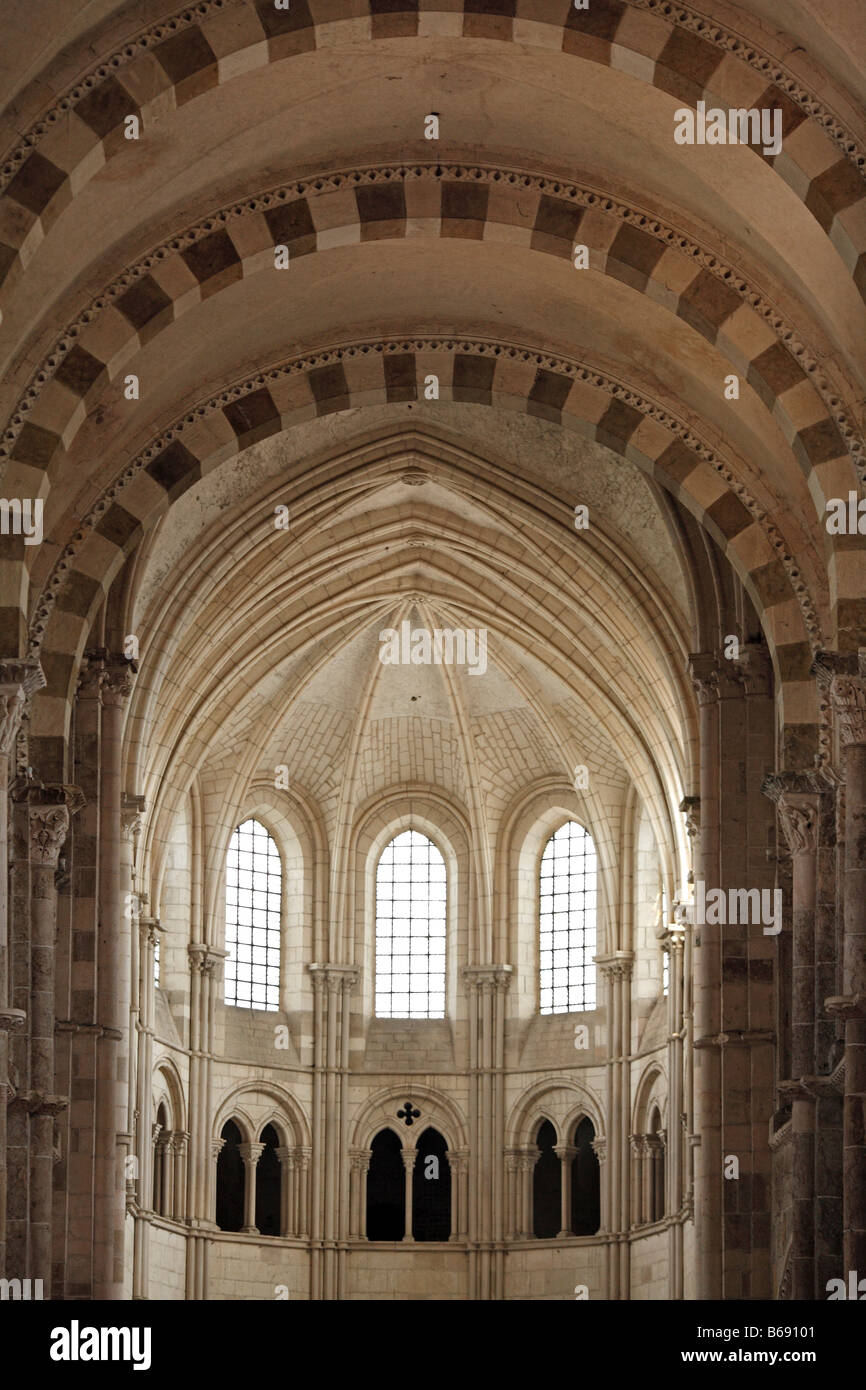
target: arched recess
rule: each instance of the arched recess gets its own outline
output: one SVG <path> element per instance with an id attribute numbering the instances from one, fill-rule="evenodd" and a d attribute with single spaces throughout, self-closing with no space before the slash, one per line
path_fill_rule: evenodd
<path id="1" fill-rule="evenodd" d="M 298 1101 L 279 1084 L 263 1080 L 247 1081 L 236 1084 L 223 1098 L 216 1112 L 211 1132 L 211 1146 L 218 1148 L 228 1118 L 238 1127 L 240 1135 L 244 1213 L 243 1225 L 232 1228 L 265 1235 L 304 1239 L 309 1235 L 310 1203 L 311 1131 L 306 1114 Z M 265 1204 L 259 1199 L 258 1166 L 265 1154 Z M 220 1149 L 213 1181 L 218 1195 Z M 256 1212 L 265 1215 L 266 1231 L 258 1227 Z"/>
<path id="2" fill-rule="evenodd" d="M 466 1151 L 468 1147 L 468 1125 L 466 1119 L 455 1102 L 448 1096 L 425 1085 L 409 1082 L 408 1086 L 391 1086 L 384 1088 L 368 1098 L 354 1118 L 349 1133 L 349 1147 L 358 1150 L 368 1150 L 376 1132 L 389 1127 L 397 1133 L 404 1149 L 414 1149 L 416 1140 L 427 1126 L 433 1126 L 443 1137 L 450 1153 Z M 410 1099 L 421 1112 L 420 1117 L 414 1119 L 412 1126 L 407 1126 L 395 1113 Z"/>
<path id="3" fill-rule="evenodd" d="M 173 1059 L 167 1055 L 158 1059 L 154 1065 L 152 1087 L 153 1120 L 151 1160 L 151 1197 L 153 1210 L 167 1218 L 182 1219 L 186 1210 L 186 1171 L 189 1135 L 186 1129 L 184 1091 L 180 1074 Z"/>
<path id="4" fill-rule="evenodd" d="M 656 417 L 646 431 L 632 426 L 629 439 L 605 435 L 605 440 L 613 449 L 618 446 L 637 462 L 644 458 L 646 467 L 664 484 L 666 464 L 662 457 L 669 447 L 668 463 L 675 458 L 685 463 L 692 447 L 697 450 L 692 466 L 685 471 L 677 465 L 677 487 L 680 497 L 695 513 L 728 555 L 762 618 L 771 652 L 778 666 L 778 641 L 784 631 L 784 671 L 797 673 L 780 687 L 783 698 L 786 687 L 790 687 L 790 702 L 785 712 L 785 718 L 792 717 L 791 710 L 797 710 L 796 723 L 806 723 L 807 708 L 805 702 L 812 701 L 812 714 L 814 719 L 814 692 L 810 683 L 803 680 L 805 657 L 821 637 L 810 599 L 792 557 L 786 558 L 784 544 L 768 523 L 752 519 L 748 507 L 742 500 L 746 495 L 742 485 L 737 485 L 742 511 L 742 525 L 728 535 L 720 528 L 706 503 L 707 491 L 702 492 L 703 500 L 690 502 L 688 480 L 692 479 L 700 491 L 705 485 L 699 481 L 704 477 L 711 496 L 720 497 L 726 491 L 726 484 L 719 481 L 713 462 L 717 456 L 686 430 L 681 439 L 667 435 L 663 419 L 669 417 L 656 411 Z M 71 572 L 71 551 L 55 573 L 36 612 L 34 634 L 38 637 L 50 617 L 52 592 Z M 584 414 L 593 391 L 601 389 L 599 373 L 589 375 L 574 399 L 580 414 Z M 528 397 L 534 376 L 549 370 L 543 363 L 551 360 L 540 354 L 533 364 L 530 353 L 528 362 L 529 372 L 526 387 Z M 794 613 L 798 611 L 812 636 L 803 648 L 806 632 L 792 643 L 790 639 L 797 626 Z M 576 420 L 566 400 L 554 413 L 561 423 L 574 424 Z M 491 380 L 490 386 L 475 397 L 483 402 L 497 399 L 495 381 Z M 68 636 L 62 642 L 68 656 L 59 658 L 58 671 L 69 670 L 71 653 L 68 646 Z M 201 471 L 201 462 L 185 463 L 189 484 Z M 343 409 L 352 402 L 348 395 L 332 403 L 324 403 L 327 409 Z M 647 446 L 651 444 L 658 462 L 641 453 L 638 438 Z M 182 453 L 177 456 L 187 460 L 196 458 L 184 443 Z M 280 428 L 280 416 L 275 407 L 271 407 L 274 411 L 274 430 Z M 155 459 L 167 446 L 150 450 L 150 459 Z M 383 378 L 381 400 L 386 401 L 389 395 Z M 771 594 L 768 582 L 771 569 L 775 575 Z M 234 434 L 237 448 L 243 447 L 243 438 Z M 564 380 L 568 393 L 572 387 L 572 380 L 566 376 Z M 791 599 L 783 589 L 788 581 L 791 586 Z M 794 647 L 804 650 L 802 659 L 794 654 Z M 508 385 L 512 395 L 515 382 L 513 373 Z M 597 419 L 604 415 L 606 407 L 600 404 Z M 726 465 L 718 461 L 723 473 L 730 472 Z M 86 520 L 81 534 L 86 537 L 88 525 Z M 639 398 L 636 404 L 636 414 L 641 415 Z M 89 595 L 92 591 L 89 582 L 85 587 Z M 137 468 L 133 465 L 130 476 L 134 476 Z M 79 641 L 86 641 L 83 629 Z M 92 600 L 88 599 L 87 608 L 92 608 Z M 194 417 L 190 417 L 191 426 L 196 423 Z M 138 466 L 143 466 L 146 461 L 143 457 Z M 497 365 L 493 358 L 493 372 Z M 194 442 L 189 432 L 190 445 Z"/>
<path id="5" fill-rule="evenodd" d="M 233 1118 L 243 1131 L 243 1141 L 249 1143 L 256 1142 L 261 1129 L 266 1123 L 274 1124 L 287 1143 L 308 1147 L 312 1144 L 310 1123 L 302 1106 L 286 1089 L 274 1082 L 258 1079 L 238 1082 L 223 1096 L 216 1110 L 211 1130 L 211 1138 L 216 1139 L 226 1118 Z"/>
<path id="6" fill-rule="evenodd" d="M 665 1072 L 658 1063 L 650 1063 L 645 1069 L 635 1090 L 631 1144 L 631 1203 L 633 1225 L 648 1225 L 663 1219 L 666 1213 L 667 1169 L 669 1143 L 680 1143 L 679 1129 L 675 1117 L 670 1135 L 665 1128 L 665 1118 L 668 1113 Z"/>
<path id="7" fill-rule="evenodd" d="M 542 1119 L 548 1119 L 560 1135 L 565 1133 L 569 1124 L 573 1124 L 578 1117 L 585 1115 L 591 1119 L 597 1139 L 604 1139 L 606 1132 L 602 1103 L 585 1080 L 578 1081 L 568 1076 L 561 1075 L 547 1078 L 528 1087 L 515 1101 L 510 1110 L 506 1125 L 506 1144 L 511 1147 L 523 1147 L 529 1143 Z M 600 1081 L 604 1072 L 599 1068 L 598 1074 Z"/>
<path id="8" fill-rule="evenodd" d="M 490 212 L 485 204 L 475 221 L 487 242 L 524 224 L 519 211 L 529 203 L 556 208 L 555 232 L 532 238 L 525 251 L 532 256 L 568 257 L 579 225 L 590 247 L 592 269 L 616 284 L 616 294 L 649 295 L 655 309 L 671 313 L 673 332 L 699 335 L 719 353 L 718 373 L 748 364 L 743 386 L 756 410 L 775 416 L 782 431 L 780 447 L 796 470 L 790 483 L 812 520 L 823 521 L 826 493 L 845 480 L 856 485 L 863 450 L 850 418 L 831 389 L 816 390 L 816 370 L 807 371 L 802 359 L 807 355 L 789 325 L 776 319 L 767 302 L 736 270 L 704 247 L 678 236 L 675 229 L 599 193 L 533 174 L 486 167 L 444 167 L 438 162 L 423 166 L 366 168 L 356 177 L 372 192 L 377 184 L 393 188 L 416 179 L 431 181 L 430 192 L 447 208 L 447 194 L 470 182 L 480 192 L 496 191 Z M 61 338 L 14 413 L 18 423 L 32 410 L 36 397 L 49 392 L 40 414 L 68 452 L 86 416 L 81 403 L 92 410 L 111 377 L 111 367 L 94 358 L 103 371 L 79 384 L 80 396 L 68 386 L 76 374 L 61 365 L 70 348 L 81 350 L 80 338 L 98 337 L 94 322 L 113 299 L 122 305 L 131 281 L 141 288 L 151 283 L 152 255 L 129 269 Z M 160 259 L 177 262 L 175 281 L 163 266 L 160 276 L 175 288 L 171 314 L 154 313 L 153 333 L 167 332 L 204 297 L 232 289 L 216 265 L 212 277 L 191 293 L 185 257 L 199 241 L 209 239 L 205 224 L 174 238 L 154 253 Z M 279 204 L 282 215 L 309 214 L 318 187 L 326 200 L 335 176 L 328 171 L 302 183 L 306 196 L 292 198 L 297 189 L 274 189 L 219 212 L 235 230 L 248 218 Z M 338 234 L 367 247 L 381 237 L 392 243 L 393 220 L 382 221 L 362 204 L 350 211 L 346 227 L 328 227 L 327 248 Z M 274 272 L 257 250 L 251 254 L 238 230 L 237 265 L 247 288 L 253 276 Z M 413 231 L 413 236 L 447 237 L 448 216 L 428 217 Z M 140 321 L 126 322 L 129 352 L 139 345 Z M 826 560 L 833 553 L 833 541 L 825 529 L 818 536 Z M 723 306 L 704 303 L 713 281 Z M 116 373 L 128 370 L 126 354 L 118 352 Z M 778 341 L 766 347 L 771 321 Z M 64 389 L 49 385 L 57 371 Z M 826 467 L 832 458 L 838 465 L 831 474 Z"/>
<path id="9" fill-rule="evenodd" d="M 826 234 L 833 236 L 849 271 L 856 268 L 863 243 L 844 214 L 864 197 L 856 176 L 861 144 L 832 108 L 846 105 L 841 89 L 818 64 L 810 67 L 807 81 L 786 66 L 790 42 L 744 11 L 745 34 L 681 7 L 675 10 L 651 0 L 597 0 L 584 11 L 530 0 L 519 11 L 500 5 L 474 4 L 463 16 L 426 2 L 402 14 L 364 3 L 351 15 L 317 14 L 314 6 L 293 4 L 287 13 L 264 0 L 242 0 L 227 31 L 219 0 L 209 0 L 135 36 L 113 32 L 96 47 L 78 40 L 77 83 L 70 90 L 68 71 L 31 85 L 24 99 L 30 129 L 18 140 L 3 168 L 3 186 L 23 223 L 12 236 L 26 238 L 31 256 L 62 210 L 106 162 L 123 188 L 121 171 L 133 157 L 121 135 L 124 113 L 137 112 L 147 133 L 153 114 L 170 115 L 177 140 L 191 118 L 207 129 L 221 111 L 220 88 L 261 80 L 263 67 L 285 68 L 284 85 L 294 88 L 309 67 L 322 83 L 343 49 L 360 51 L 368 63 L 384 38 L 410 64 L 417 43 L 432 33 L 453 45 L 455 58 L 494 39 L 510 67 L 510 44 L 519 44 L 524 63 L 567 90 L 601 83 L 618 122 L 632 105 L 646 117 L 671 117 L 676 103 L 741 106 L 747 90 L 760 106 L 778 106 L 785 122 L 786 160 L 758 165 L 759 151 L 747 150 L 733 158 L 747 189 L 792 189 Z M 13 245 L 3 263 L 11 285 L 21 276 Z M 45 90 L 63 94 L 46 113 Z M 108 79 L 111 101 L 99 90 Z"/>
<path id="10" fill-rule="evenodd" d="M 350 863 L 354 866 L 346 904 L 347 922 L 353 926 L 352 959 L 363 966 L 360 990 L 361 1009 L 365 1020 L 374 1016 L 375 965 L 376 867 L 384 847 L 400 832 L 414 828 L 429 838 L 444 857 L 447 877 L 446 1020 L 462 1014 L 461 968 L 470 963 L 468 942 L 472 939 L 474 923 L 470 850 L 472 837 L 466 811 L 455 804 L 453 798 L 421 786 L 410 788 L 387 791 L 359 809 L 352 834 Z"/>

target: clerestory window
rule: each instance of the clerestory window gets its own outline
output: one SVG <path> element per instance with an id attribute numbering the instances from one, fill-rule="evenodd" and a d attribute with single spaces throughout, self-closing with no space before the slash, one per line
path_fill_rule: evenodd
<path id="1" fill-rule="evenodd" d="M 226 921 L 225 1004 L 241 1008 L 277 1010 L 279 1003 L 282 867 L 276 844 L 266 828 L 255 819 L 248 819 L 236 828 L 231 838 L 226 863 Z"/>
<path id="2" fill-rule="evenodd" d="M 446 866 L 442 855 L 432 841 L 418 831 L 408 830 L 396 836 L 383 851 L 376 870 L 376 911 L 375 1016 L 386 1018 L 444 1018 L 447 885 Z"/>
<path id="3" fill-rule="evenodd" d="M 593 958 L 597 949 L 597 855 L 591 836 L 576 821 L 568 821 L 550 837 L 542 857 L 540 874 L 540 1013 L 545 1014 L 592 1010 L 596 1007 L 596 970 Z"/>

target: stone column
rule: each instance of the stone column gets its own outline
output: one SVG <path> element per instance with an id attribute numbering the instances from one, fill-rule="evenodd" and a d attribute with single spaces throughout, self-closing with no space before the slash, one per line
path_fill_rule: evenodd
<path id="1" fill-rule="evenodd" d="M 126 1133 L 128 1062 L 119 1045 L 124 1040 L 129 1023 L 129 973 L 122 944 L 126 905 L 122 880 L 121 771 L 124 702 L 131 692 L 136 665 L 120 655 L 106 655 L 100 693 L 102 706 L 99 827 L 97 999 L 97 1018 L 102 1028 L 97 1047 L 94 1290 L 96 1300 L 122 1299 L 124 1272 L 123 1247 L 126 1209 L 123 1155 L 118 1148 L 118 1136 Z"/>
<path id="2" fill-rule="evenodd" d="M 404 1148 L 401 1152 L 405 1173 L 404 1187 L 405 1203 L 405 1233 L 403 1238 L 405 1242 L 414 1242 L 413 1227 L 413 1182 L 414 1168 L 418 1152 L 414 1148 L 410 1149 Z"/>
<path id="3" fill-rule="evenodd" d="M 843 994 L 827 1001 L 826 1007 L 845 1022 L 845 1063 L 843 1129 L 843 1277 L 855 1270 L 861 1278 L 866 1267 L 866 647 L 860 647 L 858 657 L 821 653 L 812 667 L 821 683 L 828 691 L 843 752 L 845 784 L 844 927 L 842 973 Z"/>
<path id="4" fill-rule="evenodd" d="M 24 1011 L 10 1007 L 9 987 L 8 812 L 8 790 L 14 765 L 15 747 L 28 697 L 46 683 L 38 661 L 0 660 L 0 1278 L 6 1276 L 7 1103 L 11 1096 L 9 1081 L 9 1034 L 23 1029 L 26 1017 Z"/>
<path id="5" fill-rule="evenodd" d="M 632 1133 L 629 1137 L 629 1143 L 631 1160 L 630 1165 L 630 1181 L 631 1197 L 630 1206 L 632 1227 L 641 1226 L 643 1219 L 642 1147 L 643 1143 L 642 1136 Z"/>
<path id="6" fill-rule="evenodd" d="M 206 1298 L 208 1277 L 207 1260 L 211 1244 L 204 1233 L 215 1229 L 216 1176 L 215 1157 L 210 1138 L 213 1041 L 216 1003 L 222 976 L 219 968 L 227 953 L 204 942 L 192 942 L 187 947 L 190 966 L 190 1015 L 189 1028 L 190 1050 L 189 1153 L 187 1165 L 187 1218 L 195 1233 L 187 1242 L 187 1298 L 198 1301 Z M 209 1163 L 209 1156 L 214 1154 L 214 1161 Z"/>
<path id="7" fill-rule="evenodd" d="M 280 1198 L 280 1235 L 285 1236 L 291 1236 L 295 1235 L 294 1216 L 294 1160 L 293 1151 L 285 1146 L 279 1146 L 275 1152 L 280 1163 L 281 1173 Z"/>
<path id="8" fill-rule="evenodd" d="M 154 965 L 156 946 L 161 929 L 158 920 L 140 913 L 138 923 L 138 998 L 136 1062 L 138 1099 L 135 1138 L 135 1148 L 138 1168 L 137 1185 L 138 1200 L 134 1231 L 133 1276 L 133 1300 L 147 1298 L 150 1218 L 147 1214 L 152 1210 L 154 1153 L 151 1123 L 151 1082 L 153 1063 L 153 1045 L 155 1000 Z"/>
<path id="9" fill-rule="evenodd" d="M 304 1239 L 310 1235 L 308 1208 L 309 1176 L 312 1151 L 310 1147 L 297 1147 L 295 1151 L 297 1202 L 297 1234 L 299 1238 Z"/>
<path id="10" fill-rule="evenodd" d="M 572 1171 L 572 1162 L 577 1153 L 577 1148 L 567 1145 L 554 1145 L 554 1152 L 560 1160 L 561 1168 L 561 1179 L 560 1183 L 561 1199 L 561 1215 L 560 1230 L 557 1238 L 564 1238 L 573 1234 L 571 1227 Z"/>
<path id="11" fill-rule="evenodd" d="M 609 1184 L 607 1158 L 607 1140 L 603 1137 L 599 1137 L 590 1142 L 599 1164 L 600 1188 L 601 1231 L 606 1230 L 605 1219 L 605 1212 L 609 1207 Z"/>
<path id="12" fill-rule="evenodd" d="M 163 1158 L 168 1137 L 163 1133 L 162 1126 L 155 1121 L 152 1126 L 152 1183 L 149 1206 L 152 1211 L 157 1214 L 162 1214 L 164 1193 L 164 1169 Z"/>
<path id="13" fill-rule="evenodd" d="M 350 1166 L 350 1204 L 349 1239 L 360 1239 L 365 1234 L 366 1200 L 366 1173 L 368 1169 L 371 1155 L 369 1150 L 357 1148 L 349 1150 Z"/>
<path id="14" fill-rule="evenodd" d="M 469 1064 L 471 1076 L 470 1127 L 473 1157 L 473 1194 L 468 1220 L 473 1246 L 470 1256 L 470 1299 L 485 1300 L 502 1297 L 504 1290 L 504 1220 L 501 1187 L 501 1156 L 504 1145 L 504 1089 L 502 1080 L 506 994 L 513 971 L 510 965 L 489 963 L 466 966 L 462 973 L 467 988 L 469 1033 Z"/>
<path id="15" fill-rule="evenodd" d="M 631 1110 L 630 1057 L 631 1045 L 631 983 L 634 957 L 632 951 L 617 951 L 607 956 L 596 956 L 600 977 L 607 983 L 608 1023 L 608 1079 L 607 1110 L 609 1117 L 611 1145 L 602 1195 L 601 1228 L 623 1236 L 630 1224 L 630 1178 L 627 1161 L 629 1120 Z M 628 1300 L 630 1274 L 628 1245 L 624 1239 L 605 1247 L 605 1267 L 606 1297 L 621 1300 Z"/>
<path id="16" fill-rule="evenodd" d="M 258 1229 L 255 1223 L 256 1195 L 256 1170 L 259 1159 L 265 1148 L 265 1144 L 257 1143 L 239 1144 L 239 1152 L 245 1166 L 245 1224 L 242 1228 L 242 1233 L 253 1234 L 259 1234 Z"/>
<path id="17" fill-rule="evenodd" d="M 706 1300 L 722 1297 L 722 1123 L 721 1114 L 722 1068 L 719 1038 L 721 1030 L 721 951 L 720 928 L 705 922 L 695 925 L 696 962 L 695 1003 L 696 1090 L 696 1129 L 700 1137 L 695 1174 L 695 1205 L 697 1244 L 698 1297 Z M 689 657 L 689 672 L 699 705 L 700 750 L 701 860 L 694 873 L 710 888 L 721 887 L 719 831 L 719 664 L 715 655 L 703 653 Z"/>
<path id="18" fill-rule="evenodd" d="M 140 980 L 139 919 L 143 903 L 135 891 L 135 872 L 139 841 L 146 807 L 144 797 L 123 794 L 121 816 L 121 888 L 125 903 L 123 918 L 123 939 L 121 945 L 121 959 L 123 979 L 123 992 L 129 999 L 127 1062 L 127 1109 L 126 1132 L 121 1138 L 125 1157 L 135 1153 L 135 1120 L 137 1104 L 138 1027 Z M 131 1165 L 124 1164 L 126 1175 L 127 1211 L 130 1209 L 130 1198 L 133 1191 L 137 1160 Z"/>
<path id="19" fill-rule="evenodd" d="M 76 788 L 61 786 L 40 787 L 30 786 L 20 796 L 26 802 L 29 819 L 29 855 L 31 868 L 30 929 L 30 1073 L 29 1214 L 30 1248 L 29 1275 L 42 1280 L 44 1296 L 51 1297 L 52 1178 L 54 1157 L 54 1117 L 66 1104 L 65 1099 L 54 1096 L 54 960 L 57 904 L 55 878 L 60 852 L 68 835 L 70 812 L 79 809 L 84 800 Z"/>
<path id="20" fill-rule="evenodd" d="M 520 1193 L 519 1177 L 520 1167 L 520 1150 L 510 1149 L 505 1151 L 505 1162 L 507 1182 L 507 1204 L 508 1218 L 506 1238 L 510 1241 L 517 1239 L 520 1229 L 520 1217 L 519 1213 Z M 452 1221 L 452 1231 L 456 1231 L 456 1227 Z M 452 1200 L 454 1190 L 452 1184 Z M 452 1239 L 457 1238 L 452 1234 Z"/>
<path id="21" fill-rule="evenodd" d="M 175 1220 L 184 1221 L 186 1216 L 185 1209 L 185 1176 L 186 1158 L 189 1135 L 184 1131 L 175 1131 L 172 1136 L 171 1151 L 172 1173 L 172 1205 L 168 1214 Z"/>
<path id="22" fill-rule="evenodd" d="M 463 1243 L 468 1237 L 467 1227 L 468 1205 L 468 1150 L 464 1149 L 448 1150 L 446 1155 L 451 1173 L 451 1209 L 452 1215 L 450 1240 Z"/>
<path id="23" fill-rule="evenodd" d="M 533 1195 L 533 1177 L 535 1166 L 538 1160 L 539 1152 L 537 1148 L 533 1151 L 529 1150 L 523 1151 L 520 1156 L 520 1214 L 519 1239 L 528 1239 L 532 1237 L 534 1232 Z"/>
<path id="24" fill-rule="evenodd" d="M 795 1300 L 812 1300 L 815 1296 L 815 1128 L 817 1095 L 808 1082 L 816 1073 L 815 1037 L 816 1019 L 815 925 L 817 836 L 819 817 L 819 796 L 795 790 L 802 780 L 809 781 L 809 774 L 784 773 L 764 779 L 764 790 L 776 804 L 780 825 L 792 857 L 792 921 L 793 943 L 791 1023 L 791 1082 L 781 1081 L 780 1094 L 790 1100 L 792 1107 L 792 1234 L 790 1297 Z"/>

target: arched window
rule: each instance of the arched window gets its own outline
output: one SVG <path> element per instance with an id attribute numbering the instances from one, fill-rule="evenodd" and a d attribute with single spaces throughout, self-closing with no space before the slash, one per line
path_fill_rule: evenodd
<path id="1" fill-rule="evenodd" d="M 447 1156 L 447 1144 L 442 1135 L 431 1126 L 419 1138 L 416 1145 L 417 1151 L 413 1175 L 412 1206 L 412 1235 L 416 1241 L 447 1241 L 451 1233 L 451 1174 Z"/>
<path id="2" fill-rule="evenodd" d="M 282 874 L 280 859 L 275 842 L 263 825 L 254 819 L 248 819 L 236 828 L 231 839 L 226 862 L 226 928 L 225 1003 L 232 1006 L 275 1011 L 279 1006 L 280 943 Z"/>
<path id="3" fill-rule="evenodd" d="M 366 1232 L 368 1240 L 402 1240 L 405 1233 L 405 1172 L 400 1139 L 391 1129 L 385 1129 L 374 1137 L 371 1147 L 371 1158 L 367 1178 Z"/>
<path id="4" fill-rule="evenodd" d="M 437 847 L 425 836 L 409 829 L 395 837 L 385 848 L 378 863 L 376 881 L 376 932 L 375 1011 L 378 1018 L 445 1018 L 445 969 L 447 884 L 445 862 Z"/>
<path id="5" fill-rule="evenodd" d="M 593 958 L 596 951 L 597 857 L 591 836 L 577 822 L 568 821 L 549 840 L 542 857 L 540 873 L 540 1012 L 544 1014 L 590 1010 L 595 1008 L 596 973 Z"/>
<path id="6" fill-rule="evenodd" d="M 282 1181 L 281 1164 L 276 1151 L 280 1144 L 279 1137 L 273 1125 L 269 1124 L 263 1128 L 259 1142 L 265 1146 L 256 1163 L 255 1225 L 262 1236 L 281 1236 L 281 1185 Z"/>
<path id="7" fill-rule="evenodd" d="M 585 1117 L 577 1124 L 574 1137 L 575 1154 L 572 1160 L 571 1215 L 571 1231 L 577 1235 L 592 1235 L 598 1231 L 600 1224 L 600 1171 L 598 1158 L 592 1146 L 595 1138 L 595 1131 L 591 1120 Z"/>
<path id="8" fill-rule="evenodd" d="M 549 1120 L 544 1120 L 539 1128 L 536 1141 L 540 1153 L 533 1172 L 533 1231 L 537 1238 L 554 1238 L 559 1234 L 561 1217 L 561 1162 L 554 1150 L 557 1140 L 556 1130 Z"/>
<path id="9" fill-rule="evenodd" d="M 245 1175 L 240 1149 L 242 1135 L 237 1125 L 231 1119 L 222 1127 L 221 1138 L 224 1142 L 217 1158 L 216 1199 L 216 1223 L 222 1231 L 240 1231 L 244 1224 Z"/>

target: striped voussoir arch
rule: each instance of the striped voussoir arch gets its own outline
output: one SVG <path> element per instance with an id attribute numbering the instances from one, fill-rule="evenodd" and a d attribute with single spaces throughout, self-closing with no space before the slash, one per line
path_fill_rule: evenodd
<path id="1" fill-rule="evenodd" d="M 50 740 L 64 738 L 68 699 L 92 618 L 124 561 L 144 533 L 172 502 L 232 455 L 269 436 L 319 416 L 364 406 L 421 400 L 426 375 L 437 375 L 441 400 L 485 404 L 536 415 L 574 429 L 629 459 L 683 501 L 732 561 L 761 616 L 783 698 L 791 708 L 815 710 L 815 693 L 808 667 L 823 638 L 816 610 L 796 563 L 778 532 L 730 468 L 689 426 L 652 401 L 591 366 L 532 348 L 487 339 L 426 336 L 351 343 L 291 358 L 194 407 L 139 454 L 100 499 L 62 553 L 34 607 L 30 627 L 30 654 L 41 657 L 48 683 L 32 726 L 33 735 Z M 91 546 L 98 552 L 98 562 L 87 559 Z"/>
<path id="2" fill-rule="evenodd" d="M 457 0 L 454 6 L 436 0 L 359 0 L 349 8 L 343 0 L 293 0 L 288 11 L 276 10 L 271 0 L 205 0 L 133 36 L 66 91 L 10 152 L 0 171 L 0 186 L 12 208 L 0 221 L 0 282 L 22 271 L 52 224 L 89 179 L 124 146 L 124 117 L 137 114 L 145 134 L 151 115 L 179 107 L 236 76 L 285 58 L 365 40 L 463 36 L 513 42 L 548 53 L 554 50 L 623 71 L 692 107 L 700 100 L 725 109 L 770 108 L 782 112 L 783 150 L 775 158 L 756 151 L 800 198 L 833 244 L 866 299 L 866 235 L 861 228 L 866 186 L 866 152 L 837 116 L 770 54 L 685 5 L 663 0 L 593 0 L 587 10 L 575 10 L 571 0 Z"/>
<path id="3" fill-rule="evenodd" d="M 866 482 L 864 443 L 846 406 L 795 329 L 736 268 L 672 226 L 598 190 L 531 173 L 491 166 L 431 163 L 380 166 L 318 174 L 224 207 L 163 243 L 108 285 L 64 332 L 33 375 L 16 406 L 0 444 L 0 469 L 7 459 L 51 473 L 106 386 L 129 370 L 132 354 L 206 298 L 258 273 L 282 274 L 274 269 L 273 246 L 285 243 L 292 261 L 344 246 L 411 237 L 454 238 L 513 246 L 570 261 L 575 240 L 589 247 L 590 267 L 648 297 L 714 345 L 773 415 L 813 491 L 820 519 L 826 497 L 837 494 L 841 462 L 853 461 L 851 483 Z M 826 538 L 842 548 L 857 537 Z M 113 346 L 112 360 L 104 360 L 106 338 Z"/>

